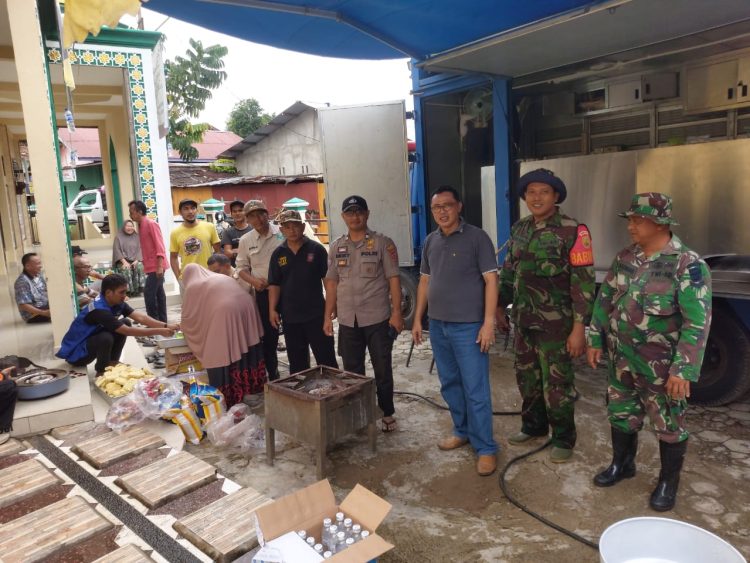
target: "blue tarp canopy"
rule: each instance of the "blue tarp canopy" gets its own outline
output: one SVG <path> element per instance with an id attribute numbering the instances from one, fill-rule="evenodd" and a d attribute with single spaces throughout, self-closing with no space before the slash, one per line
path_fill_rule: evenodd
<path id="1" fill-rule="evenodd" d="M 150 0 L 144 7 L 208 29 L 254 42 L 316 55 L 358 59 L 387 59 L 411 57 L 421 60 L 463 45 L 574 10 L 601 4 L 601 0 L 296 0 Z"/>

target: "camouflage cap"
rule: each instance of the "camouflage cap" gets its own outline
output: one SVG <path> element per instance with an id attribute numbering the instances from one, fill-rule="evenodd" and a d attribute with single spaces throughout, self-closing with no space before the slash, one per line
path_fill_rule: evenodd
<path id="1" fill-rule="evenodd" d="M 303 223 L 299 212 L 295 210 L 288 209 L 283 211 L 277 216 L 276 221 L 277 223 L 282 224 L 290 222 L 294 222 Z"/>
<path id="2" fill-rule="evenodd" d="M 626 218 L 632 216 L 640 216 L 649 219 L 658 224 L 667 224 L 678 225 L 677 221 L 672 216 L 672 198 L 668 195 L 656 192 L 649 192 L 634 195 L 631 201 L 631 205 L 629 210 L 618 214 L 621 217 Z"/>
<path id="3" fill-rule="evenodd" d="M 250 200 L 244 204 L 243 212 L 246 215 L 253 211 L 260 210 L 267 212 L 267 209 L 263 201 L 259 200 Z"/>

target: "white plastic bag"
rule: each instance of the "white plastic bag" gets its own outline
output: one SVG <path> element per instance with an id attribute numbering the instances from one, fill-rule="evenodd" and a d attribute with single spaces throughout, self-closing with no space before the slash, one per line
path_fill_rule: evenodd
<path id="1" fill-rule="evenodd" d="M 240 403 L 230 408 L 227 413 L 206 425 L 206 432 L 211 443 L 218 447 L 233 448 L 245 452 L 251 449 L 265 447 L 265 439 L 263 423 L 261 418 L 251 414 L 247 405 Z"/>

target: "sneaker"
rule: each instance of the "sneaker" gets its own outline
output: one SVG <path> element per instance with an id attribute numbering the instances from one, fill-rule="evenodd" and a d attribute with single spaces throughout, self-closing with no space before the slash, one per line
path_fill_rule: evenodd
<path id="1" fill-rule="evenodd" d="M 445 438 L 438 442 L 438 449 L 445 451 L 451 450 L 462 447 L 468 443 L 468 439 L 455 436 L 451 436 L 446 438 Z"/>
<path id="2" fill-rule="evenodd" d="M 553 446 L 550 452 L 549 457 L 550 461 L 554 463 L 565 463 L 572 457 L 573 453 L 573 449 L 563 448 Z"/>
<path id="3" fill-rule="evenodd" d="M 535 436 L 527 434 L 522 431 L 520 431 L 508 437 L 508 442 L 512 444 L 522 444 L 529 441 L 539 437 L 540 436 Z"/>
<path id="4" fill-rule="evenodd" d="M 478 456 L 477 465 L 477 473 L 481 476 L 488 476 L 494 473 L 497 467 L 497 461 L 496 454 L 491 454 L 489 455 L 482 455 Z"/>

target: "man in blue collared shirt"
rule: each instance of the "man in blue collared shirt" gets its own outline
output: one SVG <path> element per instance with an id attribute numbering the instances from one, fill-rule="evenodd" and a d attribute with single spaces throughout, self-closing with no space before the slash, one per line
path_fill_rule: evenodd
<path id="1" fill-rule="evenodd" d="M 16 280 L 14 284 L 15 297 L 22 319 L 28 323 L 49 322 L 51 317 L 46 282 L 42 274 L 42 261 L 36 253 L 27 253 L 22 258 L 23 271 Z"/>
<path id="2" fill-rule="evenodd" d="M 494 246 L 488 235 L 477 227 L 464 223 L 460 215 L 462 204 L 455 189 L 445 186 L 437 190 L 431 200 L 431 210 L 438 228 L 426 238 L 423 250 L 415 316 L 412 332 L 414 342 L 419 345 L 422 340 L 422 317 L 429 302 L 429 334 L 441 384 L 441 394 L 449 407 L 454 426 L 453 435 L 440 441 L 437 446 L 442 450 L 451 450 L 470 443 L 478 455 L 477 472 L 483 476 L 492 474 L 496 468 L 496 454 L 498 447 L 493 437 L 491 396 L 488 352 L 495 339 L 495 310 L 497 303 L 497 266 Z"/>

